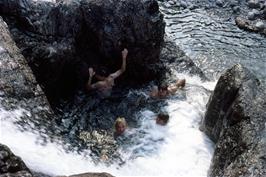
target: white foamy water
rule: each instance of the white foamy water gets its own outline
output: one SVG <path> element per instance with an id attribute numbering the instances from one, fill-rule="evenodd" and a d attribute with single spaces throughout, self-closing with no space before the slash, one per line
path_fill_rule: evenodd
<path id="1" fill-rule="evenodd" d="M 196 77 L 190 77 L 180 74 L 175 74 L 180 77 L 185 77 L 187 81 L 186 91 L 186 99 L 171 98 L 165 101 L 168 103 L 162 108 L 170 114 L 170 122 L 165 126 L 160 126 L 155 124 L 155 120 L 156 113 L 149 110 L 142 110 L 139 114 L 140 128 L 130 128 L 126 134 L 134 137 L 133 145 L 121 147 L 122 158 L 126 160 L 126 164 L 121 167 L 115 165 L 108 167 L 101 165 L 95 166 L 87 155 L 90 152 L 79 153 L 73 152 L 67 153 L 59 142 L 49 142 L 45 145 L 37 142 L 40 138 L 37 134 L 30 132 L 22 132 L 14 125 L 13 121 L 21 116 L 24 110 L 6 111 L 0 107 L 1 128 L 0 133 L 0 142 L 10 147 L 15 154 L 21 157 L 30 168 L 34 170 L 53 175 L 67 175 L 88 172 L 108 172 L 116 176 L 206 176 L 210 163 L 213 151 L 213 146 L 211 142 L 203 133 L 199 131 L 199 125 L 201 118 L 204 114 L 208 96 L 205 88 L 210 89 L 214 88 L 215 83 L 203 83 Z"/>

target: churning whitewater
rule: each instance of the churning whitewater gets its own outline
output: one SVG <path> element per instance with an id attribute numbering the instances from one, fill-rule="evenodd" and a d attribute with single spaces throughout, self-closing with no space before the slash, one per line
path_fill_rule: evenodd
<path id="1" fill-rule="evenodd" d="M 116 176 L 206 176 L 210 164 L 213 151 L 213 145 L 206 135 L 199 130 L 199 125 L 201 120 L 204 115 L 206 103 L 210 95 L 210 90 L 214 90 L 215 82 L 202 82 L 199 78 L 177 73 L 175 77 L 182 78 L 186 78 L 187 82 L 185 89 L 186 98 L 181 100 L 176 97 L 171 97 L 166 100 L 167 104 L 162 108 L 170 114 L 170 122 L 165 126 L 160 126 L 155 123 L 155 118 L 156 114 L 150 110 L 141 110 L 137 116 L 140 124 L 138 128 L 129 128 L 126 133 L 127 136 L 132 138 L 132 143 L 129 147 L 127 144 L 121 146 L 119 150 L 122 155 L 121 157 L 126 163 L 122 165 L 114 164 L 110 166 L 102 164 L 95 165 L 89 156 L 89 150 L 79 153 L 77 151 L 67 152 L 61 142 L 52 141 L 42 142 L 37 132 L 40 130 L 32 131 L 22 131 L 13 123 L 18 120 L 23 114 L 27 114 L 28 110 L 18 109 L 11 111 L 6 111 L 0 106 L 1 127 L 0 136 L 0 142 L 8 146 L 17 155 L 21 157 L 28 167 L 35 171 L 41 172 L 52 175 L 68 175 L 89 172 L 100 172 L 104 171 Z M 143 92 L 138 90 L 137 92 L 144 94 Z"/>

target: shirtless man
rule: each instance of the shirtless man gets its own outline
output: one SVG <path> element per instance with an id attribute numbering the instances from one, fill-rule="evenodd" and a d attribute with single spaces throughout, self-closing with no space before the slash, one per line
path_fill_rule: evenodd
<path id="1" fill-rule="evenodd" d="M 106 77 L 97 76 L 96 78 L 100 80 L 99 81 L 93 84 L 91 84 L 92 78 L 95 74 L 93 68 L 89 68 L 89 79 L 86 86 L 87 90 L 96 90 L 100 91 L 101 96 L 102 95 L 109 96 L 111 93 L 112 88 L 115 84 L 114 85 L 114 80 L 120 76 L 121 74 L 125 72 L 126 68 L 126 61 L 128 53 L 128 50 L 126 49 L 125 48 L 122 52 L 122 65 L 120 69 Z"/>
<path id="2" fill-rule="evenodd" d="M 158 87 L 156 86 L 153 88 L 150 94 L 151 97 L 154 98 L 164 98 L 168 96 L 168 95 L 172 95 L 176 93 L 177 90 L 183 88 L 185 86 L 186 80 L 184 79 L 180 79 L 179 81 L 179 79 L 176 81 L 177 82 L 168 86 L 167 84 L 163 84 Z"/>

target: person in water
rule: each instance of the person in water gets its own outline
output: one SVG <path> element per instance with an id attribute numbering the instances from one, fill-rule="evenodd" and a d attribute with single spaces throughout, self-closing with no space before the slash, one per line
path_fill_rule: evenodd
<path id="1" fill-rule="evenodd" d="M 186 80 L 184 79 L 178 79 L 175 83 L 168 86 L 167 84 L 162 84 L 158 86 L 160 87 L 155 86 L 155 88 L 154 86 L 150 94 L 151 97 L 154 98 L 164 98 L 170 95 L 171 95 L 175 94 L 178 89 L 182 89 L 185 85 L 186 84 Z"/>
<path id="2" fill-rule="evenodd" d="M 99 91 L 101 95 L 106 95 L 106 96 L 110 95 L 110 94 L 112 90 L 113 85 L 114 87 L 114 80 L 117 78 L 126 71 L 126 61 L 128 53 L 128 51 L 129 50 L 125 49 L 121 52 L 122 54 L 122 64 L 120 69 L 115 72 L 111 74 L 107 77 L 98 76 L 96 77 L 99 81 L 93 84 L 91 84 L 92 79 L 95 74 L 95 70 L 94 72 L 93 68 L 89 68 L 89 79 L 87 83 L 86 87 L 88 91 L 93 90 L 97 90 Z"/>
<path id="3" fill-rule="evenodd" d="M 169 115 L 165 113 L 159 113 L 156 118 L 156 124 L 163 126 L 164 126 L 168 123 L 169 119 Z"/>
<path id="4" fill-rule="evenodd" d="M 119 136 L 123 134 L 127 128 L 127 123 L 125 119 L 126 118 L 120 117 L 118 117 L 115 122 L 115 130 L 114 135 L 115 137 Z"/>

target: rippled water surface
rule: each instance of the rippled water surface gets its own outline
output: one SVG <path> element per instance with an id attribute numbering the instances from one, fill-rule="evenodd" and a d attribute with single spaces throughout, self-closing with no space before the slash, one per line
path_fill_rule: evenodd
<path id="1" fill-rule="evenodd" d="M 160 8 L 165 17 L 166 25 L 166 32 L 195 62 L 210 78 L 217 78 L 220 72 L 236 63 L 240 63 L 252 70 L 259 78 L 265 81 L 266 75 L 266 37 L 259 34 L 247 32 L 240 29 L 235 25 L 234 19 L 235 18 L 227 14 L 230 12 L 216 9 L 212 9 L 206 10 L 202 8 L 197 8 L 193 10 L 186 9 L 181 11 L 176 7 L 170 6 L 166 3 L 161 3 Z"/>

